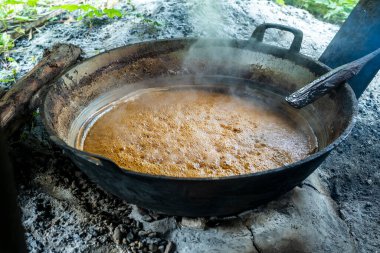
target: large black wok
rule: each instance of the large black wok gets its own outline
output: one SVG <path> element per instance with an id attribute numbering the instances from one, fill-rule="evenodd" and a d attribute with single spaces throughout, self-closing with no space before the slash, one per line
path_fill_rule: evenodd
<path id="1" fill-rule="evenodd" d="M 299 53 L 303 33 L 296 29 L 272 24 L 265 24 L 256 29 L 251 39 L 247 41 L 235 40 L 206 40 L 184 39 L 154 41 L 125 46 L 104 53 L 91 58 L 73 67 L 57 80 L 47 94 L 42 107 L 42 117 L 53 142 L 57 143 L 87 176 L 105 190 L 129 202 L 142 207 L 173 215 L 190 216 L 211 216 L 228 215 L 249 209 L 284 193 L 296 186 L 315 170 L 328 155 L 351 131 L 357 111 L 357 100 L 350 86 L 346 84 L 301 110 L 300 112 L 309 122 L 318 140 L 319 150 L 302 160 L 286 166 L 258 173 L 218 178 L 178 178 L 143 174 L 120 168 L 113 162 L 101 156 L 84 152 L 76 148 L 78 132 L 83 131 L 83 125 L 87 117 L 92 117 L 95 111 L 129 93 L 144 88 L 181 85 L 213 86 L 218 84 L 244 94 L 256 89 L 272 90 L 280 99 L 328 71 L 328 67 Z M 265 31 L 268 27 L 289 31 L 295 35 L 289 50 L 262 43 Z"/>

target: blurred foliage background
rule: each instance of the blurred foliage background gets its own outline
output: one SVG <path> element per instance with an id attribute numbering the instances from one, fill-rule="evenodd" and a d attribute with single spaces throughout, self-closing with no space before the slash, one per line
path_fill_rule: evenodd
<path id="1" fill-rule="evenodd" d="M 346 19 L 354 7 L 355 7 L 359 0 L 275 0 L 275 2 L 281 5 L 290 5 L 305 9 L 317 17 L 329 22 L 339 24 L 343 23 Z"/>

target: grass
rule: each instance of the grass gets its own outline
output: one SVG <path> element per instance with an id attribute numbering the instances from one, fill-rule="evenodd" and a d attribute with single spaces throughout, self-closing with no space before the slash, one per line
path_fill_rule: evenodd
<path id="1" fill-rule="evenodd" d="M 345 21 L 352 10 L 355 7 L 359 0 L 275 0 L 278 4 L 285 5 L 290 5 L 298 7 L 307 10 L 314 15 L 319 18 L 326 21 L 337 24 L 341 24 Z"/>
<path id="2" fill-rule="evenodd" d="M 71 13 L 75 13 L 76 15 L 76 20 L 79 21 L 84 20 L 86 25 L 87 23 L 90 28 L 93 24 L 93 20 L 97 18 L 101 18 L 105 16 L 109 18 L 110 19 L 116 18 L 120 18 L 128 14 L 124 11 L 113 8 L 101 8 L 97 6 L 89 4 L 62 4 L 64 5 L 60 5 L 54 6 L 50 9 L 53 10 L 63 10 Z M 131 7 L 133 5 L 129 2 L 128 2 Z"/>
<path id="3" fill-rule="evenodd" d="M 0 54 L 7 52 L 14 47 L 14 41 L 7 32 L 2 32 L 0 35 Z"/>

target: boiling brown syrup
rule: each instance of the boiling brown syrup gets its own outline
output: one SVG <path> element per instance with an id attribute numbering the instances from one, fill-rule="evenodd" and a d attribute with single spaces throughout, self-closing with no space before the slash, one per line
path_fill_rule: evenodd
<path id="1" fill-rule="evenodd" d="M 306 121 L 294 118 L 291 114 L 274 110 L 262 101 L 256 100 L 252 101 L 221 93 L 198 90 L 168 90 L 148 92 L 118 104 L 98 119 L 89 130 L 83 144 L 83 150 L 108 157 L 120 166 L 129 170 L 158 175 L 163 175 L 179 177 L 216 177 L 245 174 L 267 170 L 289 164 L 305 157 L 316 148 L 315 138 Z"/>

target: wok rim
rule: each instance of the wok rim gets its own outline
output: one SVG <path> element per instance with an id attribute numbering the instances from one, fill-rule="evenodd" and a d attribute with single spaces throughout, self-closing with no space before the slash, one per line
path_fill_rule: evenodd
<path id="1" fill-rule="evenodd" d="M 158 175 L 139 172 L 118 166 L 115 162 L 110 159 L 100 155 L 88 152 L 69 146 L 64 140 L 57 136 L 47 122 L 47 119 L 45 111 L 45 101 L 52 89 L 53 85 L 50 86 L 43 99 L 40 107 L 42 120 L 50 139 L 56 144 L 65 150 L 66 149 L 71 151 L 76 155 L 76 153 L 102 160 L 104 160 L 112 164 L 115 168 L 126 176 L 132 176 L 153 179 L 172 181 L 201 182 L 204 181 L 221 181 L 238 180 L 244 178 L 267 176 L 271 174 L 275 174 L 290 170 L 295 169 L 324 155 L 326 155 L 330 152 L 347 138 L 355 125 L 358 112 L 358 100 L 353 90 L 349 84 L 345 83 L 341 88 L 344 88 L 348 93 L 347 99 L 352 100 L 352 112 L 348 121 L 347 127 L 344 130 L 335 140 L 319 151 L 293 163 L 278 167 L 262 171 L 244 174 L 218 177 L 178 177 L 163 175 Z M 58 76 L 53 83 L 53 84 L 64 75 L 78 66 L 93 59 L 94 58 L 126 47 L 159 42 L 190 41 L 195 40 L 198 38 L 177 38 L 173 39 L 166 39 L 138 42 L 118 47 L 90 57 L 74 65 Z M 321 62 L 320 62 L 300 53 L 294 53 L 298 56 L 315 63 L 327 70 L 331 70 L 331 68 Z M 283 49 L 272 45 L 265 44 L 265 46 L 275 49 Z M 256 51 L 262 53 L 268 54 L 270 53 L 262 52 L 253 47 L 252 51 Z M 228 39 L 228 41 L 242 41 L 235 39 Z"/>

